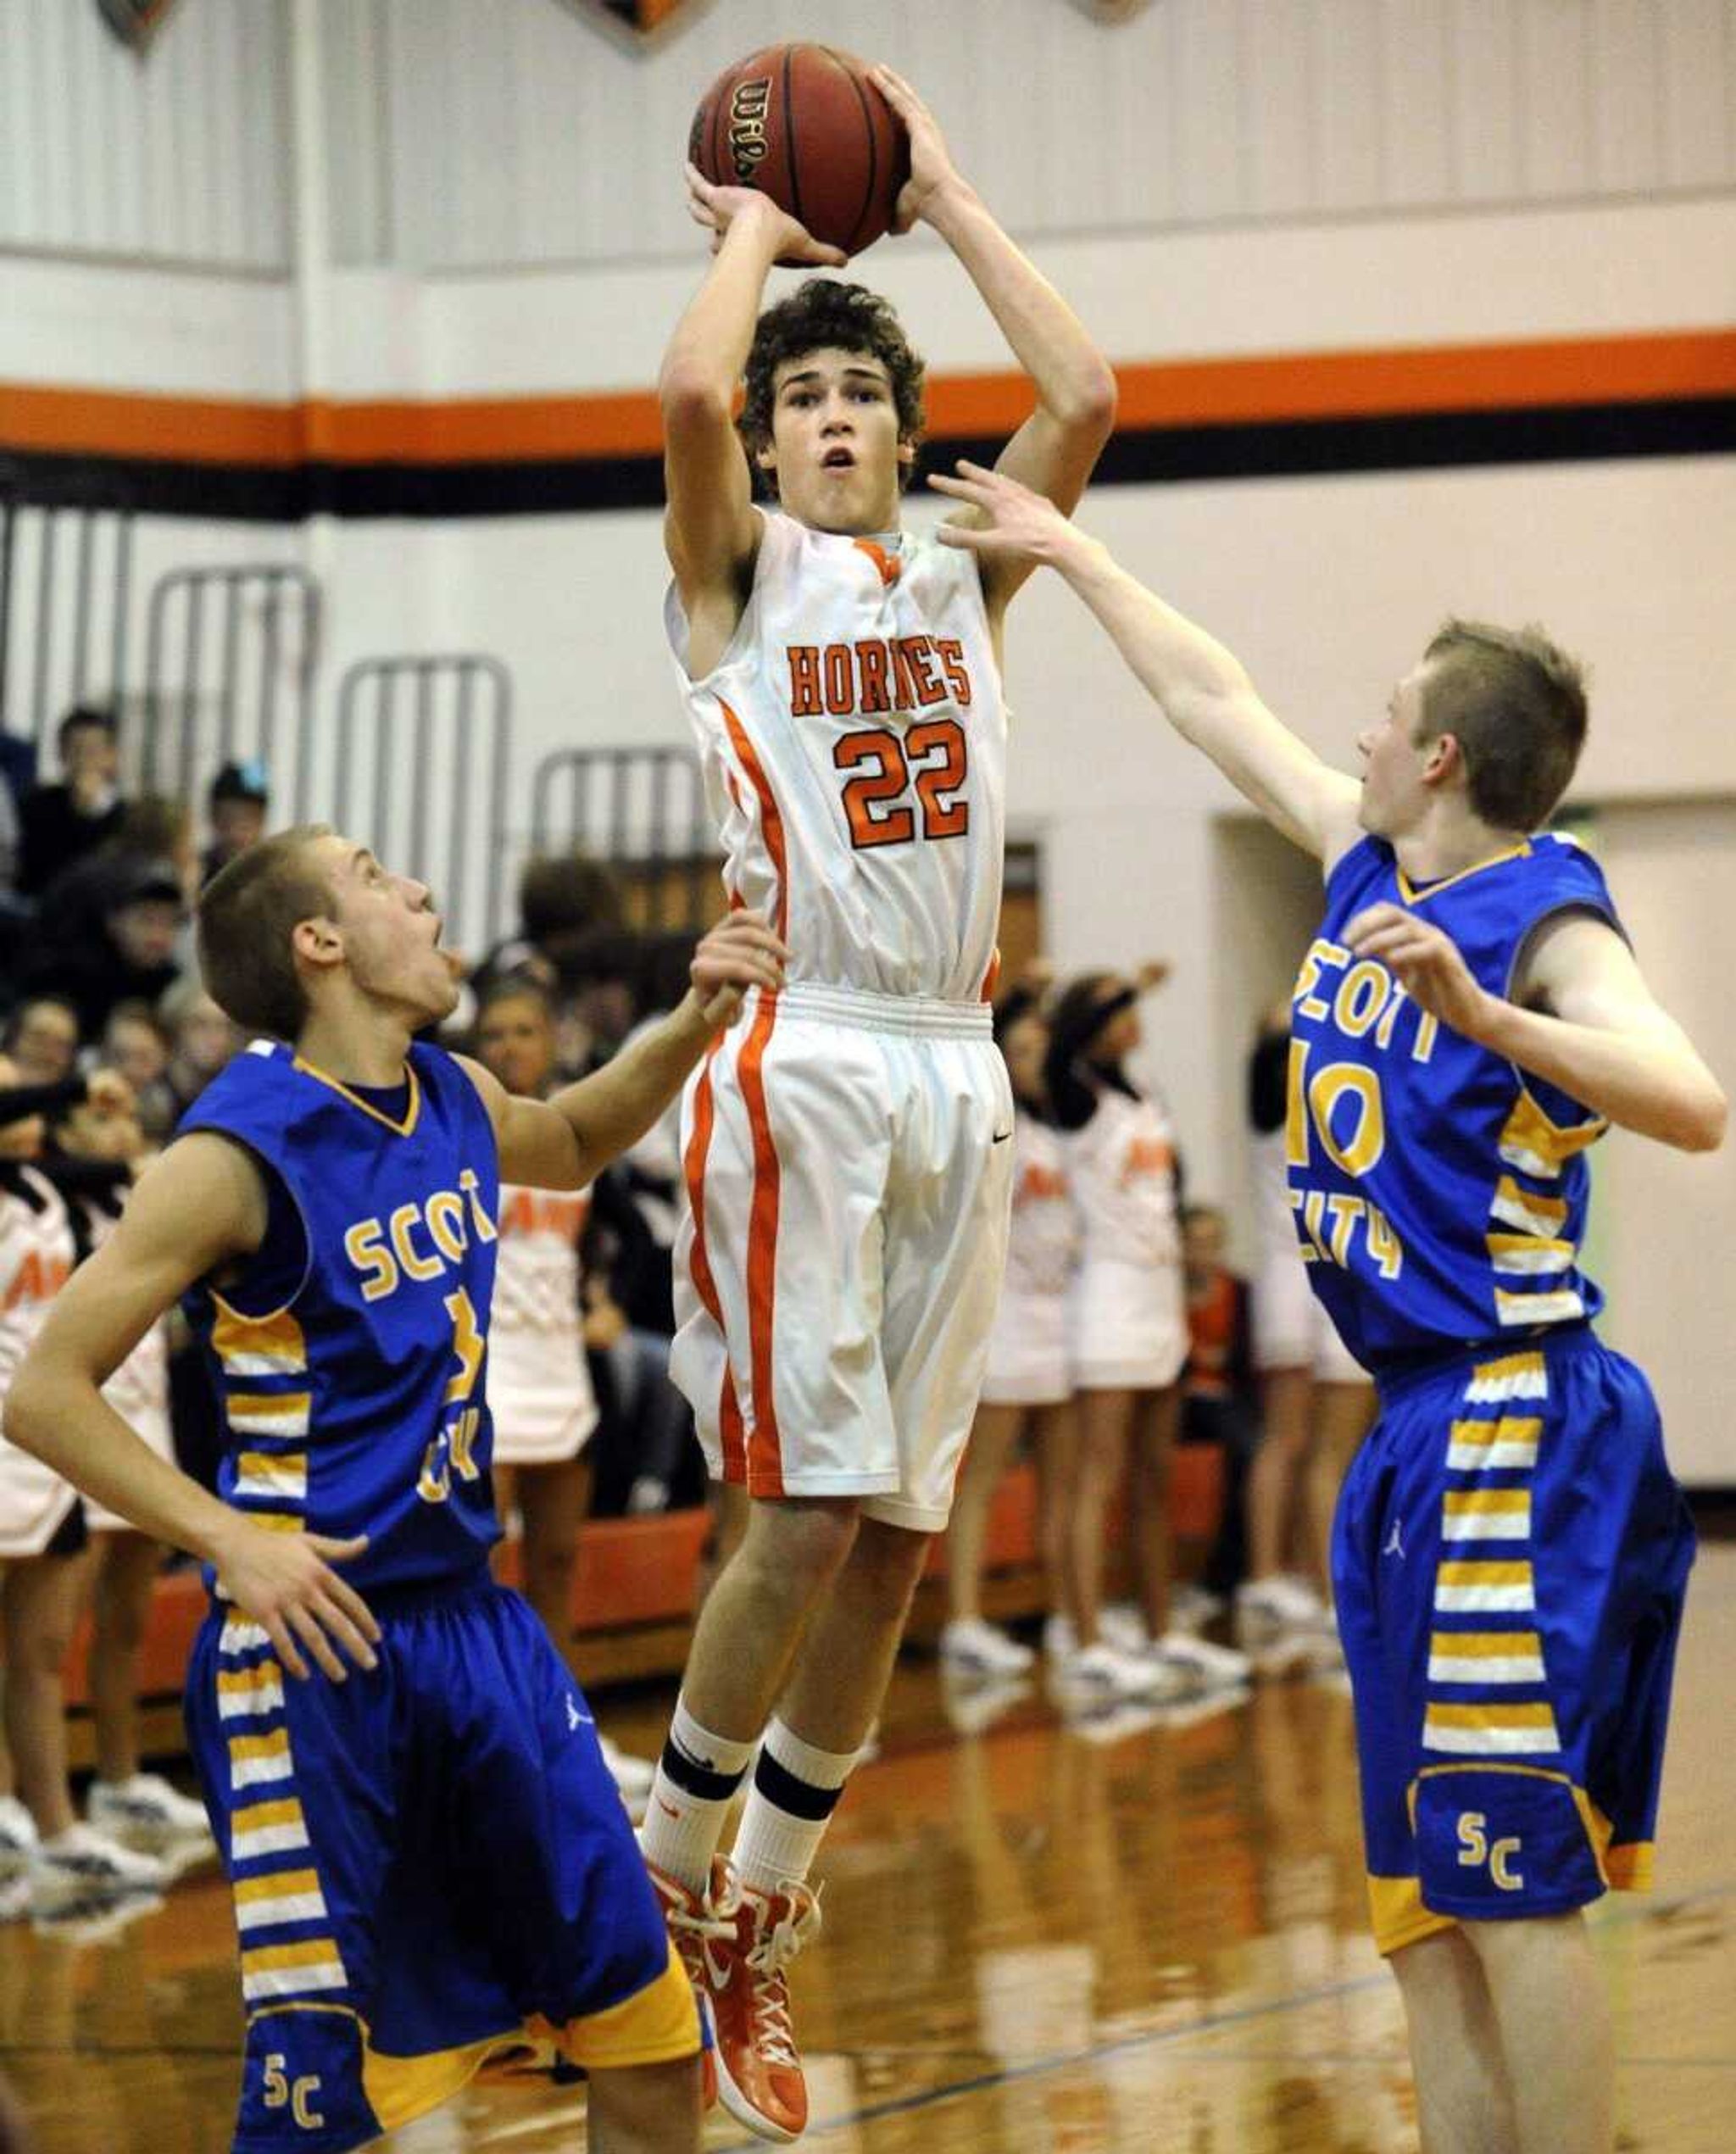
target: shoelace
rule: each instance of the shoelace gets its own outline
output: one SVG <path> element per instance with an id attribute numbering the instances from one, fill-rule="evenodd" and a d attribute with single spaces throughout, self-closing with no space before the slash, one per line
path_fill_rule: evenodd
<path id="1" fill-rule="evenodd" d="M 756 2052 L 769 2062 L 797 2070 L 801 2062 L 795 2047 L 784 1968 L 819 1931 L 821 1918 L 817 1895 L 800 1895 L 807 1905 L 800 1906 L 796 1887 L 782 1893 L 785 1910 L 744 1957 L 754 1978 L 751 1997 Z"/>

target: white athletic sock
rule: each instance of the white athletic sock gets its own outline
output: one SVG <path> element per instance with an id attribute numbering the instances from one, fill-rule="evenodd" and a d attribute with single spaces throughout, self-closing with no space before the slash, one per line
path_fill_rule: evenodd
<path id="1" fill-rule="evenodd" d="M 732 1742 L 705 1729 L 688 1713 L 684 1697 L 679 1699 L 646 1806 L 639 1839 L 647 1862 L 698 1892 L 704 1892 L 732 1802 L 753 1756 L 754 1744 Z"/>
<path id="2" fill-rule="evenodd" d="M 775 1890 L 787 1883 L 805 1881 L 821 1840 L 860 1752 L 832 1754 L 805 1743 L 776 1717 L 766 1732 L 732 1858 L 740 1882 L 761 1892 Z"/>

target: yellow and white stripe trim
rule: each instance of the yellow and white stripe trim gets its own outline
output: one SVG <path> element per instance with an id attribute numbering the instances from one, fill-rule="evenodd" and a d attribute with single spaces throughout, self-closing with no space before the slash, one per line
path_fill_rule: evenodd
<path id="1" fill-rule="evenodd" d="M 1468 1404 L 1505 1404 L 1519 1400 L 1543 1400 L 1548 1397 L 1548 1378 L 1544 1354 L 1533 1351 L 1505 1356 L 1473 1366 L 1472 1379 L 1464 1394 Z"/>
<path id="2" fill-rule="evenodd" d="M 306 1391 L 278 1394 L 234 1392 L 225 1400 L 225 1412 L 231 1429 L 238 1434 L 285 1439 L 307 1436 L 309 1431 L 312 1395 Z"/>
<path id="3" fill-rule="evenodd" d="M 311 1846 L 304 1816 L 299 1799 L 290 1797 L 258 1802 L 233 1811 L 231 1819 L 231 1860 L 235 1862 L 254 1860 L 271 1855 L 294 1852 Z"/>
<path id="4" fill-rule="evenodd" d="M 1483 1489 L 1447 1491 L 1443 1499 L 1442 1538 L 1446 1541 L 1528 1539 L 1531 1528 L 1531 1492 L 1522 1489 Z"/>
<path id="5" fill-rule="evenodd" d="M 323 1938 L 288 1945 L 243 1950 L 241 1956 L 244 2001 L 250 2004 L 264 1998 L 281 1998 L 347 1987 L 347 1975 L 336 1940 Z"/>
<path id="6" fill-rule="evenodd" d="M 1540 1417 L 1502 1416 L 1495 1419 L 1460 1419 L 1452 1422 L 1447 1461 L 1449 1470 L 1463 1472 L 1530 1468 L 1536 1465 L 1543 1423 Z"/>
<path id="7" fill-rule="evenodd" d="M 305 1452 L 272 1454 L 243 1450 L 238 1455 L 233 1494 L 304 1502 L 307 1495 L 307 1455 Z"/>
<path id="8" fill-rule="evenodd" d="M 1522 1089 L 1498 1141 L 1499 1155 L 1504 1163 L 1536 1179 L 1558 1179 L 1563 1164 L 1602 1137 L 1609 1124 L 1600 1118 L 1571 1130 L 1555 1125 L 1529 1093 Z"/>
<path id="9" fill-rule="evenodd" d="M 1530 1294 L 1513 1293 L 1497 1288 L 1494 1295 L 1498 1320 L 1505 1326 L 1513 1327 L 1570 1321 L 1586 1315 L 1583 1297 L 1576 1289 Z"/>
<path id="10" fill-rule="evenodd" d="M 1577 1255 L 1577 1244 L 1564 1238 L 1547 1238 L 1524 1233 L 1490 1233 L 1484 1237 L 1494 1273 L 1502 1277 L 1557 1276 L 1572 1269 Z"/>
<path id="11" fill-rule="evenodd" d="M 281 1670 L 275 1660 L 270 1660 L 236 1671 L 220 1670 L 217 1678 L 218 1708 L 220 1720 L 260 1718 L 284 1709 L 285 1697 Z"/>
<path id="12" fill-rule="evenodd" d="M 287 1728 L 281 1728 L 259 1736 L 235 1736 L 229 1739 L 231 1789 L 237 1792 L 251 1786 L 266 1784 L 291 1778 L 295 1772 Z"/>
<path id="13" fill-rule="evenodd" d="M 317 1874 L 311 1867 L 251 1878 L 237 1882 L 233 1890 L 237 1925 L 242 1933 L 287 1923 L 328 1920 L 328 1910 Z"/>
<path id="14" fill-rule="evenodd" d="M 1559 1753 L 1561 1745 L 1552 1708 L 1547 1702 L 1502 1704 L 1449 1704 L 1430 1701 L 1427 1708 L 1423 1739 L 1426 1750 L 1465 1756 L 1540 1755 Z"/>
<path id="15" fill-rule="evenodd" d="M 1534 1611 L 1536 1604 L 1533 1565 L 1528 1560 L 1499 1561 L 1467 1560 L 1442 1561 L 1437 1568 L 1433 1606 L 1441 1613 L 1517 1613 Z"/>
<path id="16" fill-rule="evenodd" d="M 1533 1630 L 1465 1634 L 1435 1632 L 1431 1636 L 1428 1674 L 1432 1682 L 1473 1685 L 1539 1684 L 1545 1680 L 1541 1637 Z"/>
<path id="17" fill-rule="evenodd" d="M 212 1336 L 213 1348 L 226 1376 L 234 1378 L 301 1374 L 308 1368 L 305 1338 L 295 1319 L 284 1311 L 264 1317 L 250 1317 L 229 1307 L 220 1297 L 213 1296 L 217 1312 Z"/>
<path id="18" fill-rule="evenodd" d="M 270 1644 L 269 1635 L 259 1623 L 236 1611 L 226 1616 L 220 1640 L 220 1657 L 235 1657 L 265 1647 Z"/>
<path id="19" fill-rule="evenodd" d="M 1509 1176 L 1501 1177 L 1491 1207 L 1491 1216 L 1503 1226 L 1523 1234 L 1550 1238 L 1559 1236 L 1566 1222 L 1569 1207 L 1564 1199 L 1553 1199 L 1522 1188 Z"/>

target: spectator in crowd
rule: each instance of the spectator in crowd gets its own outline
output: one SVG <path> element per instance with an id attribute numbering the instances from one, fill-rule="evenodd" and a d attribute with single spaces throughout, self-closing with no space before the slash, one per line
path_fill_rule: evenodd
<path id="1" fill-rule="evenodd" d="M 1173 1619 L 1179 1627 L 1194 1630 L 1226 1611 L 1246 1571 L 1244 1490 L 1247 1471 L 1260 1438 L 1250 1353 L 1249 1297 L 1246 1284 L 1226 1263 L 1227 1227 L 1223 1214 L 1213 1205 L 1190 1205 L 1182 1211 L 1182 1244 L 1189 1338 L 1188 1358 L 1182 1380 L 1182 1442 L 1215 1444 L 1223 1461 L 1222 1496 L 1218 1529 L 1199 1582 L 1173 1595 Z"/>
<path id="2" fill-rule="evenodd" d="M 202 857 L 202 882 L 209 880 L 239 854 L 257 843 L 265 833 L 270 808 L 269 782 L 264 765 L 257 760 L 225 763 L 214 776 L 208 791 L 208 817 L 211 837 Z"/>
<path id="3" fill-rule="evenodd" d="M 624 928 L 625 910 L 620 883 L 609 866 L 576 851 L 565 855 L 534 857 L 521 871 L 519 891 L 520 924 L 516 932 L 489 952 L 478 966 L 471 985 L 480 999 L 497 978 L 527 973 L 551 993 L 571 981 L 576 964 L 598 934 Z"/>
<path id="4" fill-rule="evenodd" d="M 157 1015 L 170 1037 L 170 1052 L 165 1077 L 175 1122 L 244 1045 L 244 1035 L 197 979 L 189 977 L 180 980 L 164 994 L 157 1005 Z"/>
<path id="5" fill-rule="evenodd" d="M 1166 1111 L 1134 1082 L 1126 1066 L 1142 1042 L 1138 999 L 1166 976 L 1167 966 L 1151 963 L 1131 980 L 1104 972 L 1083 975 L 1062 991 L 1053 1012 L 1045 1077 L 1082 1227 L 1082 1259 L 1074 1280 L 1071 1351 L 1079 1405 L 1080 1439 L 1071 1494 L 1070 1569 L 1075 1604 L 1071 1624 L 1051 1618 L 1050 1640 L 1062 1677 L 1118 1697 L 1231 1696 L 1249 1670 L 1245 1658 L 1181 1630 L 1170 1621 L 1171 1537 L 1168 1508 L 1170 1468 L 1188 1348 L 1178 1218 L 1179 1176 L 1172 1130 Z M 1113 1627 L 1102 1623 L 1101 1592 L 1108 1507 L 1132 1456 L 1129 1531 L 1141 1605 Z"/>
<path id="6" fill-rule="evenodd" d="M 92 1622 L 86 1672 L 97 1756 L 86 1807 L 91 1823 L 110 1837 L 153 1853 L 203 1845 L 211 1839 L 203 1806 L 140 1766 L 137 1666 L 164 1550 L 116 1515 L 87 1501 L 86 1519 L 93 1540 Z M 103 1095 L 98 1076 L 97 1094 L 68 1107 L 53 1125 L 53 1144 L 60 1160 L 82 1162 L 95 1171 L 78 1195 L 67 1189 L 81 1255 L 100 1245 L 117 1221 L 132 1179 L 153 1155 L 135 1109 Z M 153 1324 L 103 1388 L 103 1397 L 159 1455 L 172 1461 L 165 1326 Z"/>
<path id="7" fill-rule="evenodd" d="M 53 994 L 36 994 L 19 1003 L 7 1020 L 0 1043 L 17 1067 L 20 1082 L 31 1084 L 57 1084 L 72 1075 L 75 1066 L 80 1042 L 80 1020 L 77 1007 L 65 997 Z"/>
<path id="8" fill-rule="evenodd" d="M 148 1002 L 135 999 L 118 1004 L 111 1013 L 101 1043 L 100 1062 L 124 1077 L 133 1092 L 140 1126 L 148 1142 L 161 1144 L 179 1113 L 168 1085 L 168 1073 L 173 1043 L 167 1024 Z"/>
<path id="9" fill-rule="evenodd" d="M 1017 1678 L 1036 1657 L 1027 1647 L 983 1617 L 982 1592 L 992 1500 L 1017 1442 L 1028 1429 L 1036 1449 L 1044 1492 L 1040 1517 L 1050 1608 L 1071 1611 L 1067 1541 L 1072 1383 L 1068 1347 L 1068 1297 L 1079 1234 L 1060 1133 L 1054 1127 L 1043 1083 L 1049 1032 L 1041 1005 L 1049 968 L 1031 966 L 994 1010 L 994 1034 L 1009 1071 L 1014 1105 L 1012 1211 L 1005 1278 L 991 1336 L 981 1399 L 958 1482 L 948 1533 L 949 1617 L 939 1639 L 943 1664 L 951 1673 L 976 1682 Z"/>
<path id="10" fill-rule="evenodd" d="M 27 989 L 58 993 L 78 1010 L 81 1038 L 92 1043 L 100 1038 L 116 1005 L 136 998 L 153 1002 L 174 983 L 181 971 L 175 950 L 187 913 L 183 881 L 173 860 L 118 852 L 104 861 L 92 892 L 96 931 L 75 940 L 62 937 L 43 949 L 25 976 Z"/>
<path id="11" fill-rule="evenodd" d="M 113 1077 L 66 1080 L 62 1085 L 20 1087 L 16 1066 L 0 1057 L 0 1622 L 3 1622 L 6 1673 L 3 1696 L 5 1753 L 0 1785 L 0 1903 L 47 1914 L 92 1895 L 153 1890 L 166 1879 L 162 1864 L 129 1851 L 75 1817 L 68 1780 L 64 1671 L 88 1580 L 87 1533 L 82 1505 L 72 1487 L 4 1438 L 5 1397 L 17 1368 L 76 1260 L 77 1244 L 66 1198 L 41 1167 L 45 1114 L 83 1094 L 115 1105 L 125 1091 Z"/>
<path id="12" fill-rule="evenodd" d="M 70 865 L 109 838 L 120 825 L 124 808 L 119 788 L 120 756 L 117 720 L 112 711 L 86 704 L 70 710 L 58 728 L 57 743 L 64 777 L 59 783 L 36 786 L 23 801 L 19 819 L 22 830 L 15 887 L 25 896 L 40 897 Z"/>

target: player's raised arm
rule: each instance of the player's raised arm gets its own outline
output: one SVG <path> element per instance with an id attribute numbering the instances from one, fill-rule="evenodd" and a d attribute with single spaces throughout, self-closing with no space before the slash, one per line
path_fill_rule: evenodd
<path id="1" fill-rule="evenodd" d="M 1009 558 L 1054 566 L 1101 622 L 1125 660 L 1181 737 L 1203 750 L 1272 825 L 1330 867 L 1357 838 L 1360 786 L 1355 779 L 1329 766 L 1271 713 L 1235 655 L 1122 570 L 1105 547 L 1083 533 L 1040 494 L 1004 473 L 961 462 L 958 478 L 936 476 L 930 483 L 980 512 L 979 522 L 944 526 L 943 538 L 990 560 Z"/>
<path id="2" fill-rule="evenodd" d="M 183 1137 L 142 1177 L 114 1230 L 61 1291 L 19 1369 L 6 1400 L 6 1436 L 146 1534 L 189 1551 L 213 1565 L 229 1600 L 264 1628 L 289 1672 L 304 1678 L 311 1658 L 335 1681 L 345 1678 L 344 1659 L 370 1668 L 377 1629 L 364 1604 L 331 1566 L 359 1554 L 366 1543 L 270 1531 L 223 1503 L 151 1450 L 101 1396 L 101 1387 L 147 1331 L 189 1287 L 257 1250 L 265 1232 L 267 1199 L 258 1170 L 240 1147 L 211 1133 Z"/>
<path id="3" fill-rule="evenodd" d="M 689 620 L 710 599 L 737 596 L 754 556 L 759 526 L 752 508 L 750 473 L 734 425 L 734 399 L 750 346 L 767 275 L 776 260 L 842 266 L 845 255 L 812 239 L 799 223 L 755 189 L 714 186 L 689 164 L 687 174 L 689 213 L 711 234 L 715 259 L 704 281 L 676 326 L 659 373 L 659 396 L 665 433 L 665 545 Z"/>
<path id="4" fill-rule="evenodd" d="M 901 233 L 922 220 L 944 240 L 969 274 L 1036 391 L 1036 409 L 1008 443 L 997 465 L 1069 513 L 1077 505 L 1114 424 L 1117 391 L 1113 370 L 1072 309 L 1005 232 L 954 166 L 938 125 L 912 87 L 887 67 L 877 67 L 871 78 L 903 122 L 910 142 L 910 178 L 900 197 L 893 228 Z M 1030 571 L 1031 563 L 1010 556 L 984 557 L 991 604 L 1000 607 Z"/>
<path id="5" fill-rule="evenodd" d="M 1590 913 L 1567 913 L 1544 927 L 1527 955 L 1513 1000 L 1480 988 L 1451 939 L 1417 913 L 1384 904 L 1357 915 L 1345 931 L 1349 949 L 1386 965 L 1419 1006 L 1522 1070 L 1561 1088 L 1590 1110 L 1642 1135 L 1690 1152 L 1717 1149 L 1724 1135 L 1728 1110 L 1723 1091 L 1685 1034 L 1652 997 L 1630 948 L 1610 924 Z"/>
<path id="6" fill-rule="evenodd" d="M 748 989 L 756 987 L 774 993 L 782 985 L 787 948 L 758 916 L 743 911 L 732 914 L 699 940 L 691 965 L 692 988 L 677 1009 L 598 1071 L 542 1100 L 509 1094 L 489 1071 L 467 1056 L 459 1059 L 483 1099 L 496 1132 L 502 1178 L 529 1187 L 557 1189 L 581 1188 L 652 1127 L 676 1097 L 718 1030 L 732 1021 Z"/>

